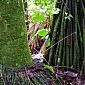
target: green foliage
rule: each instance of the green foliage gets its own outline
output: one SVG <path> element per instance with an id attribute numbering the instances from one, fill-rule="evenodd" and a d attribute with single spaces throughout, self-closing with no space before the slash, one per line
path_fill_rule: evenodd
<path id="1" fill-rule="evenodd" d="M 46 43 L 46 47 L 49 47 L 50 45 L 50 37 Z"/>
<path id="2" fill-rule="evenodd" d="M 35 22 L 41 22 L 45 20 L 45 17 L 42 15 L 38 14 L 34 16 L 33 15 L 32 21 Z"/>
<path id="3" fill-rule="evenodd" d="M 17 2 L 16 0 L 11 0 L 13 1 L 7 0 L 3 0 L 5 1 L 0 0 L 0 9 L 1 7 L 0 12 L 0 64 L 2 64 L 9 68 L 14 68 L 12 69 L 24 66 L 26 66 L 32 62 L 31 56 L 28 49 L 27 38 L 26 28 L 25 23 L 23 10 L 23 6 L 22 1 Z"/>
<path id="4" fill-rule="evenodd" d="M 46 19 L 44 18 L 49 15 L 51 16 L 51 19 L 53 14 L 52 12 L 54 7 L 54 2 L 46 0 L 41 0 L 43 1 L 39 0 L 33 0 L 28 2 L 30 3 L 30 4 L 28 8 L 28 12 L 31 16 L 32 14 L 32 22 L 36 22 L 36 21 L 40 22 Z"/>
<path id="5" fill-rule="evenodd" d="M 43 66 L 49 70 L 50 72 L 55 73 L 54 68 L 51 66 L 44 64 Z"/>
<path id="6" fill-rule="evenodd" d="M 57 8 L 53 10 L 53 14 L 59 14 L 61 10 L 58 8 Z"/>
<path id="7" fill-rule="evenodd" d="M 45 25 L 46 24 L 42 22 L 45 22 L 46 18 L 46 17 L 50 16 L 50 24 L 52 24 L 52 17 L 53 13 L 55 10 L 53 12 L 54 6 L 54 1 L 50 0 L 28 0 L 29 7 L 28 8 L 28 12 L 31 16 L 32 20 L 31 18 L 32 22 L 38 22 L 42 23 L 42 24 L 39 29 L 37 33 L 35 34 L 34 33 L 33 39 L 36 40 L 36 36 L 35 38 L 36 34 L 38 34 L 39 37 L 40 35 L 43 39 L 44 36 L 44 39 L 48 32 L 46 29 L 43 29 Z M 46 47 L 50 46 L 50 39 L 48 39 L 46 43 Z M 57 9 L 58 14 L 60 11 L 60 9 Z M 31 22 L 31 21 L 30 20 L 30 22 Z M 46 40 L 46 39 L 45 38 L 45 40 Z"/>
<path id="8" fill-rule="evenodd" d="M 67 13 L 66 11 L 65 14 L 65 21 L 67 18 L 70 22 L 73 17 L 72 15 Z"/>
<path id="9" fill-rule="evenodd" d="M 38 30 L 38 35 L 43 37 L 46 36 L 47 32 L 48 33 L 46 29 L 41 29 L 43 30 Z"/>

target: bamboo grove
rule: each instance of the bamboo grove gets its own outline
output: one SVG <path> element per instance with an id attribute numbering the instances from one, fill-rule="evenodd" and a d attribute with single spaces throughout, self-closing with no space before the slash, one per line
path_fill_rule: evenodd
<path id="1" fill-rule="evenodd" d="M 82 70 L 85 74 L 85 58 L 84 51 L 85 53 L 84 49 L 85 43 L 84 44 L 85 28 L 85 18 L 84 14 L 85 16 L 85 10 L 84 12 L 85 6 L 85 2 L 82 0 L 57 0 L 55 7 L 56 8 L 60 8 L 61 10 L 62 11 L 58 14 L 54 14 L 53 17 L 53 23 L 52 23 L 50 35 L 51 42 L 52 48 L 47 50 L 47 55 L 46 55 L 48 58 L 49 65 L 59 65 L 64 66 L 73 67 L 78 70 L 80 71 Z M 67 14 L 67 18 L 66 16 Z M 71 17 L 68 17 L 69 16 Z"/>

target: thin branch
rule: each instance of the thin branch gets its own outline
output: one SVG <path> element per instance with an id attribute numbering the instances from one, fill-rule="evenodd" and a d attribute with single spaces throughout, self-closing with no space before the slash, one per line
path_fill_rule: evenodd
<path id="1" fill-rule="evenodd" d="M 69 37 L 73 35 L 74 34 L 76 34 L 76 32 L 73 33 L 60 40 L 53 45 L 49 47 L 46 51 L 46 52 L 50 49 L 52 48 L 57 44 Z"/>

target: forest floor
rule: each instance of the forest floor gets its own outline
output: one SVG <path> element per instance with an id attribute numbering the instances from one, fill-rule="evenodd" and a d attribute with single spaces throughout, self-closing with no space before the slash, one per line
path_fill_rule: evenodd
<path id="1" fill-rule="evenodd" d="M 3 82 L 4 84 L 5 85 L 85 85 L 85 75 L 80 75 L 80 74 L 77 70 L 64 66 L 50 66 L 43 63 L 35 63 L 37 64 L 33 64 L 29 67 L 23 67 L 18 69 L 14 71 L 9 70 L 7 69 L 8 70 L 5 69 L 4 75 L 3 73 L 4 78 L 2 77 L 1 76 L 0 80 L 2 80 L 0 83 Z"/>
<path id="2" fill-rule="evenodd" d="M 64 66 L 49 66 L 47 61 L 44 56 L 45 56 L 45 51 L 47 50 L 46 47 L 46 43 L 47 41 L 42 38 L 46 36 L 38 36 L 39 28 L 41 25 L 40 23 L 36 22 L 37 23 L 32 23 L 29 25 L 28 36 L 29 36 L 30 34 L 30 38 L 28 37 L 30 50 L 32 55 L 33 61 L 34 59 L 34 64 L 32 65 L 28 68 L 22 68 L 17 70 L 16 73 L 20 76 L 18 77 L 24 77 L 22 78 L 21 78 L 22 80 L 25 77 L 23 76 L 27 76 L 27 78 L 29 81 L 30 85 L 85 85 L 85 75 L 81 75 L 81 72 L 79 72 L 76 70 L 72 68 Z M 25 81 L 25 85 L 28 85 L 27 80 Z M 46 29 L 48 28 L 45 28 L 48 24 L 45 23 L 45 27 L 44 28 Z M 35 36 L 36 39 L 32 40 L 34 36 Z M 47 19 L 48 23 L 49 23 L 48 17 Z M 32 37 L 33 32 L 35 35 L 33 35 Z M 34 29 L 34 30 L 31 29 L 35 28 Z M 45 62 L 45 63 L 43 62 L 44 60 Z"/>

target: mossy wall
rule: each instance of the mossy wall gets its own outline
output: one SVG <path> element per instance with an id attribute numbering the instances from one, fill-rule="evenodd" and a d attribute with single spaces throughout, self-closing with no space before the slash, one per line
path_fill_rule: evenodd
<path id="1" fill-rule="evenodd" d="M 2 64 L 8 67 L 18 67 L 25 66 L 31 63 L 32 61 L 31 56 L 28 49 L 27 39 L 26 26 L 25 27 L 24 12 L 23 7 L 22 0 L 0 0 L 0 64 Z"/>

